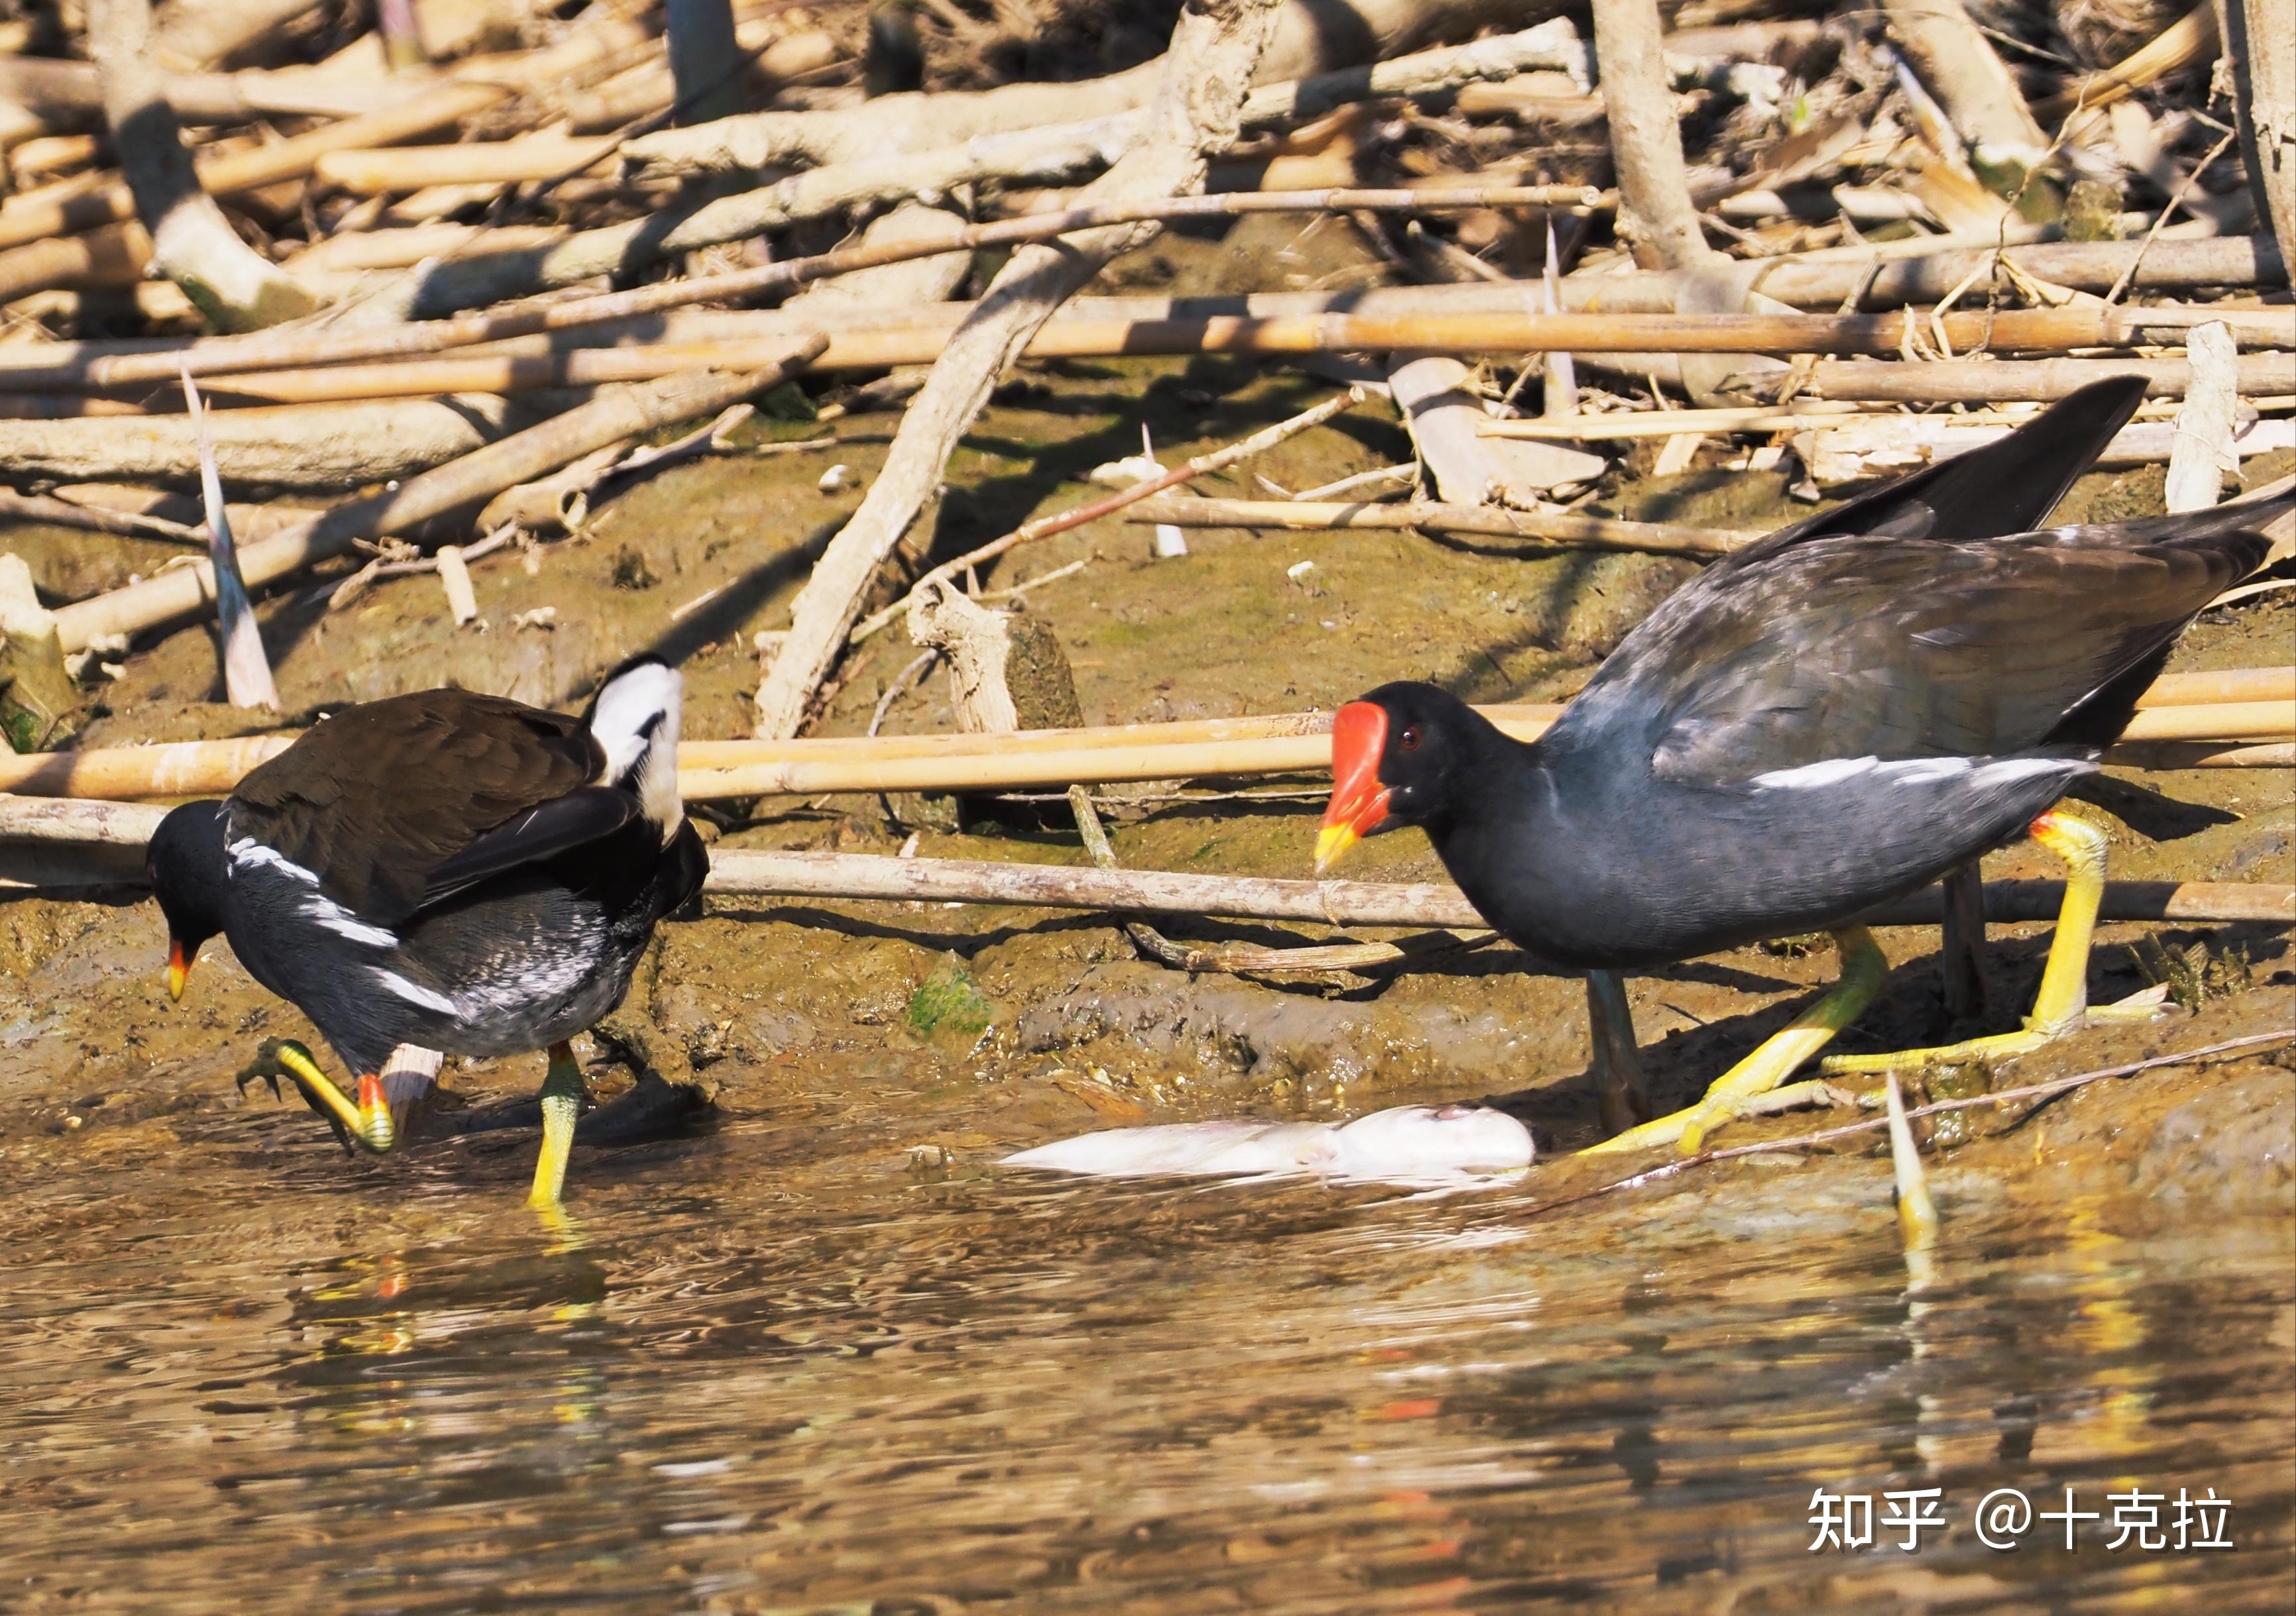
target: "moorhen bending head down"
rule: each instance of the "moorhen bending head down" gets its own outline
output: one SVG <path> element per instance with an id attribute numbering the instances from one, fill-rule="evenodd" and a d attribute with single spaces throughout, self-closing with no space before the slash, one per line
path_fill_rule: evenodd
<path id="1" fill-rule="evenodd" d="M 334 714 L 244 778 L 228 800 L 186 803 L 166 816 L 149 847 L 147 867 L 170 933 L 168 990 L 178 1000 L 199 944 L 220 931 L 252 977 L 305 1012 L 357 1079 L 356 1105 L 291 1042 L 266 1045 L 266 1061 L 285 1073 L 345 1136 L 378 1153 L 392 1146 L 397 1130 L 379 1074 L 396 1047 L 485 1057 L 548 1047 L 542 1150 L 531 1198 L 538 1205 L 559 1200 L 582 1087 L 568 1041 L 618 1005 L 658 921 L 699 892 L 708 858 L 681 806 L 676 778 L 681 676 L 654 657 L 638 657 L 610 674 L 580 718 L 493 696 L 446 688 L 381 700 Z"/>
<path id="2" fill-rule="evenodd" d="M 2296 503 L 2287 498 L 2151 519 L 2030 531 L 2095 458 L 2143 397 L 2143 380 L 2122 377 L 2081 389 L 1999 442 L 1920 471 L 1732 554 L 1666 600 L 1622 642 L 1558 721 L 1533 743 L 1517 742 L 1446 692 L 1423 684 L 1390 684 L 1341 709 L 1333 726 L 1334 787 L 1316 852 L 1322 868 L 1360 836 L 1421 824 L 1452 876 L 1492 928 L 1531 952 L 1587 971 L 1606 1120 L 1621 1127 L 1638 1103 L 1612 1069 L 1632 1059 L 1618 972 L 1817 928 L 1833 929 L 1844 962 L 1840 986 L 1717 1082 L 1696 1107 L 1622 1132 L 1601 1149 L 1699 1141 L 1748 1098 L 1774 1087 L 1871 1001 L 1885 966 L 1857 917 L 2025 833 L 2067 860 L 2072 875 L 2036 1005 L 2023 1031 L 1954 1046 L 1952 1053 L 2015 1054 L 2085 1021 L 2087 946 L 2103 884 L 2103 833 L 2052 806 L 2121 733 L 2183 628 L 2213 597 L 2260 564 L 2269 546 L 2258 531 Z M 1828 1062 L 1830 1068 L 1876 1069 L 1949 1052 L 1925 1051 Z"/>

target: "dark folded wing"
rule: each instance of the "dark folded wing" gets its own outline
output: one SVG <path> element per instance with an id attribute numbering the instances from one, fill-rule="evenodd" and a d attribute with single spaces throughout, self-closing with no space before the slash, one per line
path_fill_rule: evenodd
<path id="1" fill-rule="evenodd" d="M 433 874 L 499 826 L 594 782 L 603 760 L 578 719 L 492 696 L 443 689 L 387 699 L 350 709 L 318 725 L 294 745 L 244 778 L 230 800 L 234 835 L 251 835 L 318 875 L 323 891 L 365 917 L 388 924 L 404 918 L 428 901 Z"/>
<path id="2" fill-rule="evenodd" d="M 1998 755 L 2053 743 L 2103 744 L 2128 721 L 2125 701 L 2117 721 L 2066 732 L 2066 718 L 2137 669 L 2148 677 L 2181 628 L 2215 595 L 2260 562 L 2267 544 L 2250 529 L 2274 513 L 2256 507 L 1963 543 L 1932 539 L 1830 537 L 1811 540 L 1777 555 L 1643 645 L 1628 644 L 1635 665 L 1619 673 L 1665 704 L 1652 766 L 1665 777 L 1720 784 L 1833 759 Z"/>
<path id="3" fill-rule="evenodd" d="M 480 836 L 430 871 L 422 901 L 425 907 L 507 870 L 547 859 L 611 835 L 640 816 L 641 804 L 635 793 L 608 787 L 586 786 L 529 808 Z"/>

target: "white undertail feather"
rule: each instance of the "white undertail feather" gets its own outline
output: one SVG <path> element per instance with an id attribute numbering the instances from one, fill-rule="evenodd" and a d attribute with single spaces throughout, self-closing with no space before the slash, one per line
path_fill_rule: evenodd
<path id="1" fill-rule="evenodd" d="M 657 826 L 665 844 L 684 820 L 677 783 L 677 751 L 683 679 L 676 669 L 649 662 L 632 669 L 611 679 L 599 694 L 591 720 L 591 731 L 607 757 L 605 781 L 619 785 L 635 783 L 646 817 Z"/>

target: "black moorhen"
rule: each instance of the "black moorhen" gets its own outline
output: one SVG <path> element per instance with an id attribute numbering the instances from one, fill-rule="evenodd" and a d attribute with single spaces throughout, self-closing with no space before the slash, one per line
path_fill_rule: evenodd
<path id="1" fill-rule="evenodd" d="M 1531 952 L 1588 971 L 1601 1079 L 1604 1023 L 1625 1026 L 1618 972 L 1822 927 L 1833 929 L 1843 965 L 1839 986 L 1717 1081 L 1695 1107 L 1618 1134 L 1599 1149 L 1699 1142 L 1747 1098 L 1774 1087 L 1853 1019 L 1878 990 L 1886 965 L 1856 917 L 2024 833 L 2064 859 L 2072 874 L 2034 1011 L 2022 1030 L 1955 1049 L 2019 1054 L 2084 1022 L 2087 954 L 2103 882 L 2103 833 L 2053 806 L 2123 730 L 2184 627 L 2212 597 L 2260 564 L 2269 546 L 2258 531 L 2296 503 L 2287 498 L 2151 519 L 2029 532 L 2134 411 L 2144 384 L 2124 377 L 2079 390 L 2002 441 L 1923 469 L 1733 554 L 1669 598 L 1626 638 L 1553 727 L 1529 745 L 1513 741 L 1454 697 L 1424 684 L 1390 684 L 1341 709 L 1333 728 L 1334 789 L 1316 849 L 1320 869 L 1365 834 L 1422 824 L 1455 881 L 1493 928 Z M 1944 1053 L 1920 1051 L 1827 1063 L 1871 1070 Z M 1620 1128 L 1633 1102 L 1610 1084 L 1604 1120 Z"/>
<path id="2" fill-rule="evenodd" d="M 261 1075 L 287 1074 L 339 1131 L 376 1153 L 390 1149 L 398 1134 L 379 1073 L 397 1046 L 482 1057 L 548 1047 L 551 1060 L 543 1089 L 544 1140 L 530 1202 L 549 1206 L 559 1201 L 583 1085 L 568 1041 L 618 1005 L 658 921 L 699 892 L 708 859 L 677 796 L 676 756 L 682 679 L 659 659 L 640 656 L 611 673 L 581 718 L 447 688 L 380 700 L 336 713 L 244 778 L 228 800 L 186 803 L 166 816 L 149 846 L 148 870 L 170 933 L 168 990 L 178 1000 L 199 944 L 220 931 L 254 978 L 307 1013 L 357 1079 L 355 1106 L 294 1043 L 266 1044 Z"/>

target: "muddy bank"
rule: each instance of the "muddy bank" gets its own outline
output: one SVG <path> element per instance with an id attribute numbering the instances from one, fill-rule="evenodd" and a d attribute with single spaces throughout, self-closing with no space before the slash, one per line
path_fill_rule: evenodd
<path id="1" fill-rule="evenodd" d="M 1505 946 L 1458 947 L 1415 968 L 1316 983 L 1193 978 L 1138 960 L 1122 931 L 1093 917 L 904 905 L 713 905 L 706 918 L 672 924 L 618 1046 L 713 1095 L 726 1117 L 764 1116 L 896 1087 L 958 1140 L 953 1161 L 1108 1122 L 1213 1115 L 1328 1116 L 1416 1100 L 1492 1097 L 1520 1112 L 1552 1148 L 1593 1137 L 1581 985 Z M 332 705 L 447 682 L 565 705 L 630 652 L 652 648 L 685 668 L 689 735 L 745 734 L 760 632 L 781 626 L 808 565 L 881 463 L 890 418 L 861 414 L 830 424 L 768 419 L 752 443 L 832 436 L 833 446 L 787 455 L 734 454 L 675 465 L 613 495 L 578 535 L 492 556 L 473 569 L 482 622 L 455 630 L 433 577 L 386 579 L 337 612 L 327 578 L 265 603 L 264 633 L 288 714 L 275 720 L 222 706 L 211 634 L 184 629 L 120 659 L 85 735 L 90 744 L 242 732 Z M 1028 597 L 1067 651 L 1086 721 L 1103 724 L 1332 706 L 1390 677 L 1426 677 L 1478 701 L 1562 698 L 1693 564 L 1633 554 L 1524 554 L 1413 534 L 1191 532 L 1186 557 L 1154 559 L 1146 529 L 1108 521 L 1014 553 L 980 579 L 996 588 L 1084 563 Z M 148 905 L 0 900 L 0 1133 L 127 1159 L 224 1129 L 255 1141 L 306 1141 L 316 1123 L 231 1081 L 261 1037 L 311 1032 L 211 943 L 181 1008 L 158 992 L 161 931 Z M 1143 425 L 1168 464 L 1298 411 L 1331 384 L 1283 368 L 1208 358 L 1053 365 L 1017 373 L 955 457 L 930 547 L 944 556 L 1090 496 L 1090 468 L 1138 450 Z M 2133 877 L 2265 881 L 2296 879 L 2296 815 L 2286 770 L 2115 775 L 2087 797 L 2111 833 L 2115 873 Z M 1631 997 L 1660 1099 L 1679 1103 L 1786 1018 L 1833 972 L 1823 950 L 1746 949 L 1634 980 Z M 945 811 L 860 796 L 711 806 L 706 833 L 726 845 L 893 851 L 915 829 L 922 855 L 1082 862 L 1065 809 L 1034 800 L 977 800 L 957 834 Z M 1122 788 L 1108 805 L 1119 859 L 1142 867 L 1300 875 L 1319 803 L 1306 782 L 1250 782 L 1254 796 Z M 2085 1035 L 2017 1065 L 2019 1080 L 2107 1063 L 2290 1012 L 2287 938 L 2263 927 L 2172 931 L 2163 943 L 2246 957 L 2199 1021 Z M 1709 464 L 1654 480 L 1645 444 L 1614 466 L 1593 508 L 1644 518 L 1764 530 L 1803 513 L 1783 476 Z M 1309 488 L 1411 455 L 1392 409 L 1377 400 L 1201 488 L 1211 496 Z M 1265 284 L 1293 238 L 1278 220 L 1258 219 L 1214 239 L 1175 237 L 1127 275 L 1181 292 Z M 1884 1049 L 1954 1034 L 1940 1012 L 1933 931 L 1888 932 L 1890 988 L 1842 1046 Z M 2278 593 L 2204 616 L 2176 653 L 2179 671 L 2286 661 L 2296 606 Z M 172 547 L 144 540 L 22 533 L 42 588 L 73 595 L 162 564 Z M 914 651 L 897 625 L 851 660 L 817 730 L 858 734 Z M 2013 1026 L 2037 980 L 2046 928 L 1996 928 L 1986 1026 Z M 540 1059 L 448 1065 L 449 1108 L 529 1095 Z M 2065 513 L 2104 517 L 2159 508 L 2158 470 L 2083 480 Z M 2110 1001 L 2144 985 L 2132 947 L 2147 928 L 2106 927 L 2091 971 L 2092 998 Z M 1358 866 L 1367 879 L 1439 875 L 1423 838 L 1411 832 L 1366 844 Z M 947 684 L 938 675 L 888 710 L 892 734 L 950 728 Z M 1186 939 L 1312 939 L 1322 932 L 1173 920 Z M 2065 1103 L 2062 1111 L 2152 1105 L 2175 1081 L 2158 1078 Z M 2046 855 L 2020 845 L 1987 861 L 1995 877 L 2055 874 Z M 608 1094 L 628 1078 L 604 1045 L 593 1065 Z"/>

